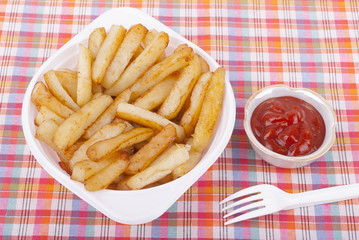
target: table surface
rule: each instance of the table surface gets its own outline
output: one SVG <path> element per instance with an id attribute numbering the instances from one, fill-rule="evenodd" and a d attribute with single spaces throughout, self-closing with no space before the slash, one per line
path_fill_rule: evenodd
<path id="1" fill-rule="evenodd" d="M 134 1 L 130 4 L 125 1 L 114 2 L 90 3 L 86 1 L 0 1 L 0 172 L 0 234 L 4 238 L 35 238 L 59 237 L 79 239 L 117 237 L 147 239 L 294 239 L 359 239 L 359 198 L 336 203 L 306 207 L 281 212 L 225 226 L 218 203 L 228 195 L 241 189 L 263 183 L 273 184 L 288 192 L 294 193 L 333 186 L 359 182 L 359 101 L 358 97 L 359 79 L 359 2 L 354 0 L 342 1 L 202 1 L 148 2 Z M 21 125 L 21 108 L 26 87 L 43 62 L 99 15 L 109 9 L 124 6 L 134 7 L 142 10 L 160 21 L 202 48 L 227 70 L 235 94 L 237 115 L 235 127 L 232 138 L 223 154 L 205 174 L 159 218 L 146 224 L 136 225 L 124 225 L 111 220 L 61 185 L 41 168 L 26 144 Z M 304 87 L 316 91 L 328 100 L 337 115 L 336 141 L 331 150 L 311 165 L 296 169 L 283 169 L 272 166 L 259 159 L 250 146 L 243 128 L 244 104 L 251 94 L 257 90 L 272 84 L 286 84 L 293 87 Z"/>

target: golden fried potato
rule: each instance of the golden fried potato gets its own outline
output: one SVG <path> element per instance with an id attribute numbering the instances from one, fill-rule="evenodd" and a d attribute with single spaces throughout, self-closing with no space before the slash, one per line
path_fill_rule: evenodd
<path id="1" fill-rule="evenodd" d="M 151 31 L 147 32 L 147 33 L 144 39 L 143 38 L 143 43 L 145 47 L 146 47 L 151 44 L 151 43 L 159 33 L 156 29 L 152 29 Z M 156 62 L 159 62 L 165 59 L 166 57 L 165 52 L 163 52 L 159 57 Z"/>
<path id="2" fill-rule="evenodd" d="M 175 83 L 178 78 L 178 74 L 171 74 L 162 81 L 157 84 L 152 88 L 147 91 L 133 103 L 133 105 L 147 110 L 152 110 L 156 108 L 162 104 L 169 94 Z"/>
<path id="3" fill-rule="evenodd" d="M 167 157 L 161 158 L 161 161 L 157 161 L 147 168 L 133 176 L 128 179 L 126 185 L 127 183 L 128 188 L 132 190 L 136 189 L 140 189 L 144 187 L 161 179 L 169 174 L 177 167 L 183 163 L 188 160 L 189 156 L 188 152 L 183 144 L 178 144 L 171 147 L 164 153 Z M 166 153 L 169 150 L 170 154 Z"/>
<path id="4" fill-rule="evenodd" d="M 207 88 L 212 77 L 212 72 L 208 72 L 201 75 L 197 83 L 193 89 L 190 100 L 190 104 L 186 111 L 184 113 L 181 119 L 180 124 L 184 129 L 187 136 L 189 136 L 192 134 L 195 127 L 197 123 L 202 106 L 203 100 L 206 93 Z"/>
<path id="5" fill-rule="evenodd" d="M 78 140 L 85 131 L 86 128 L 92 124 L 113 101 L 111 97 L 106 95 L 102 95 L 92 100 L 86 104 L 84 106 L 69 117 L 61 124 L 55 132 L 53 139 L 53 141 L 59 149 L 64 150 L 71 146 L 75 142 Z"/>
<path id="6" fill-rule="evenodd" d="M 80 53 L 79 54 L 79 60 L 78 62 L 79 68 L 77 84 L 77 103 L 80 107 L 81 106 L 85 105 L 91 99 L 92 95 L 92 87 L 91 68 L 92 60 L 91 53 L 88 48 L 87 48 L 81 44 L 79 44 Z"/>
<path id="7" fill-rule="evenodd" d="M 208 63 L 199 55 L 198 54 L 201 65 L 201 72 L 202 74 L 210 71 L 210 69 Z"/>
<path id="8" fill-rule="evenodd" d="M 138 127 L 130 130 L 119 135 L 115 137 L 97 142 L 88 148 L 87 152 L 87 156 L 93 161 L 98 161 L 108 155 L 116 151 L 122 150 L 139 142 L 141 142 L 149 138 L 154 134 L 153 130 L 149 128 Z"/>
<path id="9" fill-rule="evenodd" d="M 101 27 L 97 28 L 90 34 L 88 42 L 88 48 L 91 53 L 92 59 L 95 59 L 102 44 L 106 37 L 106 31 L 104 27 Z"/>
<path id="10" fill-rule="evenodd" d="M 166 77 L 178 70 L 179 70 L 188 65 L 190 61 L 193 57 L 193 50 L 186 45 L 180 45 L 174 52 L 174 53 L 169 56 L 149 69 L 131 88 L 132 93 L 131 96 L 131 101 L 137 98 L 149 89 L 161 81 Z"/>
<path id="11" fill-rule="evenodd" d="M 105 158 L 100 161 L 96 162 L 89 160 L 83 160 L 76 163 L 74 165 L 72 170 L 71 179 L 80 182 L 84 182 L 85 180 L 99 172 L 112 163 L 113 163 L 115 159 L 111 158 Z"/>
<path id="12" fill-rule="evenodd" d="M 114 153 L 108 157 L 116 160 L 99 172 L 87 179 L 84 183 L 85 189 L 89 191 L 95 191 L 106 188 L 109 185 L 119 176 L 123 173 L 128 164 L 128 157 L 127 153 L 120 151 Z"/>
<path id="13" fill-rule="evenodd" d="M 174 86 L 166 99 L 159 109 L 158 114 L 168 119 L 174 119 L 180 111 L 186 100 L 188 96 L 192 90 L 197 81 L 201 71 L 200 66 L 200 62 L 199 58 L 196 53 L 194 57 L 191 61 L 188 66 L 183 69 L 180 74 L 179 78 L 176 82 Z"/>
<path id="14" fill-rule="evenodd" d="M 122 102 L 128 102 L 130 97 L 130 90 L 126 90 L 117 96 L 111 104 L 100 116 L 91 126 L 86 129 L 84 135 L 83 133 L 83 138 L 88 139 L 97 131 L 103 126 L 110 123 L 114 118 L 115 118 L 117 109 L 117 105 Z"/>
<path id="15" fill-rule="evenodd" d="M 146 27 L 145 28 L 142 24 L 138 24 L 131 27 L 128 31 L 124 38 L 124 39 L 110 65 L 107 70 L 103 80 L 101 83 L 102 86 L 107 89 L 113 86 L 114 84 L 119 78 L 129 63 L 132 57 L 134 56 L 138 49 L 142 49 L 140 45 L 142 40 L 148 31 Z"/>
<path id="16" fill-rule="evenodd" d="M 114 137 L 120 135 L 125 129 L 127 124 L 118 122 L 119 123 L 111 123 L 107 125 L 104 126 L 100 129 L 89 139 L 82 144 L 77 151 L 75 151 L 72 157 L 69 161 L 69 165 L 70 169 L 78 162 L 89 159 L 86 153 L 89 147 L 95 143 L 100 141 Z"/>
<path id="17" fill-rule="evenodd" d="M 73 71 L 66 69 L 62 69 L 64 70 L 59 70 L 55 71 L 55 73 L 59 82 L 75 102 L 77 98 L 77 73 Z"/>
<path id="18" fill-rule="evenodd" d="M 55 113 L 46 107 L 41 105 L 38 113 L 35 119 L 35 125 L 39 126 L 41 123 L 47 120 L 53 120 L 57 125 L 61 124 L 64 120 L 65 119 L 59 116 Z"/>
<path id="19" fill-rule="evenodd" d="M 114 96 L 116 96 L 128 87 L 132 86 L 139 77 L 146 72 L 146 70 L 152 66 L 155 62 L 158 57 L 163 53 L 167 46 L 169 42 L 169 37 L 167 33 L 161 32 L 152 42 L 149 46 L 147 46 L 141 54 L 127 67 L 123 73 L 111 88 L 107 89 L 104 93 Z"/>
<path id="20" fill-rule="evenodd" d="M 172 172 L 173 179 L 176 179 L 184 175 L 190 171 L 197 165 L 201 158 L 202 153 L 193 151 L 190 151 L 189 154 L 189 159 L 174 169 Z"/>
<path id="21" fill-rule="evenodd" d="M 44 78 L 47 85 L 50 91 L 60 102 L 68 107 L 74 111 L 78 110 L 80 108 L 79 107 L 66 91 L 61 84 L 58 79 L 54 70 L 51 70 L 44 74 Z"/>
<path id="22" fill-rule="evenodd" d="M 176 128 L 171 124 L 169 124 L 166 126 L 145 145 L 138 151 L 134 155 L 130 157 L 130 162 L 128 166 L 125 171 L 125 174 L 129 175 L 133 175 L 143 170 L 148 166 L 172 143 L 176 140 Z"/>
<path id="23" fill-rule="evenodd" d="M 96 84 L 100 84 L 103 79 L 107 69 L 109 66 L 123 40 L 126 30 L 123 26 L 117 25 L 112 25 L 109 32 L 98 51 L 96 58 L 92 66 L 92 79 Z"/>
<path id="24" fill-rule="evenodd" d="M 217 68 L 213 75 L 208 87 L 206 94 L 204 98 L 203 103 L 198 122 L 195 128 L 193 136 L 193 144 L 192 148 L 194 151 L 201 152 L 207 147 L 209 143 L 217 121 L 221 109 L 223 97 L 224 88 L 225 84 L 225 70 L 222 68 Z"/>
<path id="25" fill-rule="evenodd" d="M 73 112 L 74 111 L 64 105 L 53 96 L 45 85 L 45 84 L 41 82 L 37 82 L 34 87 L 31 95 L 31 99 L 34 104 L 39 108 L 41 107 L 39 106 L 44 106 L 54 112 L 61 117 L 66 118 L 70 116 Z"/>
<path id="26" fill-rule="evenodd" d="M 118 117 L 126 120 L 132 122 L 155 129 L 160 131 L 164 127 L 169 124 L 172 124 L 176 128 L 177 140 L 179 142 L 183 141 L 185 137 L 185 133 L 183 128 L 177 124 L 157 114 L 152 112 L 135 106 L 131 104 L 123 103 L 119 103 L 117 109 L 117 113 L 116 113 Z"/>

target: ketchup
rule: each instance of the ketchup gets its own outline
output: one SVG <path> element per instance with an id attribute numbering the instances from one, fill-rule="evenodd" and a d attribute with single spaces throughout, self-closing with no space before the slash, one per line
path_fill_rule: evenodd
<path id="1" fill-rule="evenodd" d="M 260 143 L 268 149 L 280 154 L 290 156 L 300 156 L 307 155 L 317 150 L 323 142 L 325 134 L 325 125 L 321 114 L 310 104 L 298 98 L 287 96 L 282 97 L 270 98 L 258 105 L 254 111 L 251 118 L 251 127 L 255 136 Z"/>

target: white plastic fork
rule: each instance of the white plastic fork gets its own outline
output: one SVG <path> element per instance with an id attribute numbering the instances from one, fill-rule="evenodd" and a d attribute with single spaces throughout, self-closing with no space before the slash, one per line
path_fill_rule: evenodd
<path id="1" fill-rule="evenodd" d="M 287 193 L 272 185 L 266 184 L 258 185 L 244 189 L 235 193 L 223 200 L 220 204 L 222 205 L 238 198 L 242 198 L 222 208 L 222 212 L 237 206 L 244 205 L 226 214 L 223 218 L 227 218 L 236 214 L 242 214 L 226 222 L 225 225 L 226 225 L 257 217 L 277 212 L 281 210 L 288 210 L 304 206 L 308 206 L 327 203 L 330 203 L 359 197 L 359 183 L 347 185 L 339 186 L 293 194 Z"/>

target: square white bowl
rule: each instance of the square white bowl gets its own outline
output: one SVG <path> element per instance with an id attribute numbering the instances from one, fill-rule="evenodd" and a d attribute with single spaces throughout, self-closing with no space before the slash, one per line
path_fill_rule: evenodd
<path id="1" fill-rule="evenodd" d="M 43 74 L 52 69 L 68 68 L 74 70 L 78 60 L 78 44 L 82 43 L 86 45 L 90 34 L 96 27 L 104 27 L 108 31 L 112 24 L 121 25 L 128 29 L 132 25 L 140 23 L 148 28 L 169 33 L 170 41 L 167 51 L 171 51 L 178 45 L 185 43 L 206 60 L 212 72 L 219 67 L 218 63 L 210 57 L 207 53 L 155 19 L 139 10 L 132 8 L 118 8 L 107 11 L 96 19 L 82 31 L 62 47 L 42 65 L 30 82 L 24 97 L 22 112 L 22 122 L 25 138 L 32 153 L 43 168 L 53 177 L 64 186 L 107 216 L 115 221 L 126 224 L 141 224 L 154 220 L 163 214 L 190 186 L 196 182 L 217 159 L 226 147 L 233 131 L 236 114 L 235 98 L 227 74 L 226 76 L 223 106 L 210 144 L 203 154 L 201 160 L 194 169 L 182 177 L 164 185 L 142 190 L 130 191 L 101 190 L 96 192 L 87 192 L 82 183 L 71 180 L 70 176 L 58 166 L 59 159 L 55 152 L 48 146 L 35 138 L 36 127 L 34 121 L 38 111 L 31 101 L 31 93 L 36 82 L 43 81 Z"/>

